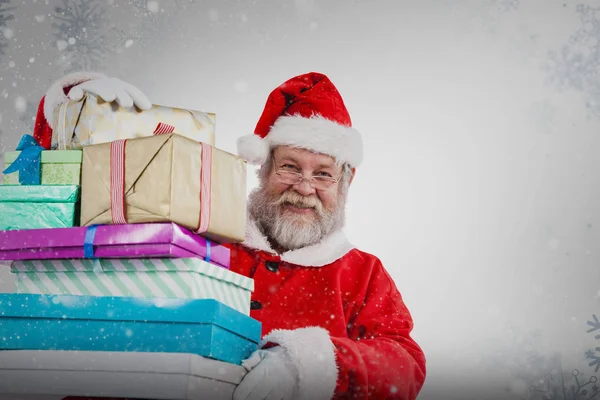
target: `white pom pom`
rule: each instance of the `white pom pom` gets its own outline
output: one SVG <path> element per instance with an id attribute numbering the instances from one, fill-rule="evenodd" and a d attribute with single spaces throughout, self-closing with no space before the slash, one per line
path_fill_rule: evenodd
<path id="1" fill-rule="evenodd" d="M 268 142 L 255 134 L 251 134 L 240 137 L 237 142 L 238 155 L 247 160 L 250 164 L 257 165 L 263 165 L 267 160 L 270 153 L 270 148 Z"/>

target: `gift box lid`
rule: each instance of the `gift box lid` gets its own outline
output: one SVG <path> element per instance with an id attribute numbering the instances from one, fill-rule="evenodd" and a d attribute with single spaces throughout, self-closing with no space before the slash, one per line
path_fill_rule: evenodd
<path id="1" fill-rule="evenodd" d="M 93 320 L 118 322 L 149 322 L 173 324 L 213 324 L 235 333 L 255 343 L 260 342 L 261 328 L 261 323 L 213 299 L 182 299 L 158 298 L 114 297 L 61 295 L 11 294 L 0 294 L 0 321 L 4 318 L 21 318 L 55 320 L 81 320 L 88 321 Z"/>
<path id="2" fill-rule="evenodd" d="M 78 185 L 0 185 L 0 202 L 18 202 L 41 203 L 76 203 L 79 199 L 79 194 L 80 190 Z"/>
<path id="3" fill-rule="evenodd" d="M 188 272 L 203 275 L 226 282 L 250 291 L 254 291 L 254 280 L 229 270 L 209 263 L 201 259 L 195 258 L 157 258 L 155 259 L 124 259 L 120 260 L 112 259 L 53 260 L 43 260 L 13 261 L 11 265 L 11 272 L 15 273 L 40 272 L 105 272 L 150 273 Z"/>
<path id="4" fill-rule="evenodd" d="M 4 398 L 2 394 L 12 394 L 7 399 L 21 398 L 17 393 L 31 395 L 57 395 L 56 400 L 69 396 L 116 398 L 179 400 L 207 398 L 209 392 L 214 399 L 231 399 L 236 388 L 247 372 L 242 366 L 211 359 L 194 354 L 94 351 L 6 350 L 0 352 L 0 398 Z"/>
<path id="5" fill-rule="evenodd" d="M 50 150 L 46 151 L 41 151 L 41 163 L 51 163 L 74 164 L 81 164 L 82 160 L 82 150 Z M 10 164 L 14 162 L 19 155 L 21 151 L 9 151 L 4 153 L 4 160 L 5 164 Z"/>
<path id="6" fill-rule="evenodd" d="M 244 367 L 207 358 L 198 355 L 185 353 L 114 352 L 78 351 L 29 350 L 0 351 L 0 370 L 15 370 L 44 371 L 53 370 L 102 372 L 125 373 L 181 374 L 206 377 L 218 380 L 225 380 L 232 383 L 238 384 L 247 372 Z"/>
<path id="7" fill-rule="evenodd" d="M 47 258 L 87 258 L 83 247 L 88 243 L 93 249 L 93 255 L 99 258 L 142 258 L 147 255 L 149 250 L 155 250 L 163 243 L 192 257 L 196 254 L 205 259 L 208 254 L 210 261 L 228 268 L 230 261 L 230 252 L 229 248 L 214 243 L 207 239 L 173 223 L 148 223 L 146 224 L 107 225 L 51 229 L 39 229 L 8 231 L 0 231 L 0 259 L 15 260 Z M 177 252 L 170 251 L 161 253 L 162 257 L 177 256 Z M 2 252 L 9 253 L 5 256 Z M 11 254 L 16 252 L 20 254 Z"/>

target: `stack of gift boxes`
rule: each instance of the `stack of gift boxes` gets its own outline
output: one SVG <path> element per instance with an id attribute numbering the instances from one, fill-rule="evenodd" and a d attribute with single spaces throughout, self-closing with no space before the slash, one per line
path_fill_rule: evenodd
<path id="1" fill-rule="evenodd" d="M 1 295 L 0 300 L 0 349 L 80 350 L 185 352 L 237 364 L 257 348 L 261 332 L 260 323 L 249 316 L 253 280 L 229 270 L 231 253 L 224 243 L 244 241 L 246 217 L 246 163 L 240 158 L 214 147 L 215 115 L 207 113 L 157 106 L 148 111 L 120 108 L 89 95 L 80 101 L 67 101 L 56 110 L 51 150 L 43 150 L 31 135 L 24 135 L 15 152 L 5 153 L 4 185 L 0 185 L 0 260 L 11 261 L 10 268 L 16 279 L 16 293 Z"/>

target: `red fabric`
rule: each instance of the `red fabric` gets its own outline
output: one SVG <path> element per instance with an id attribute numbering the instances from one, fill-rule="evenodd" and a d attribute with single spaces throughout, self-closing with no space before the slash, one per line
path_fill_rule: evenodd
<path id="1" fill-rule="evenodd" d="M 351 126 L 351 120 L 342 98 L 336 88 L 326 75 L 312 72 L 289 79 L 270 93 L 262 114 L 257 124 L 254 132 L 262 138 L 266 137 L 277 118 L 283 115 L 298 115 L 308 118 L 316 114 L 344 126 Z"/>
<path id="2" fill-rule="evenodd" d="M 265 260 L 278 261 L 278 257 L 259 251 L 251 250 L 234 243 L 231 247 L 231 270 L 255 279 L 255 289 L 251 299 L 262 303 L 262 309 L 251 311 L 251 316 L 263 323 L 263 336 L 275 329 L 293 329 L 311 326 L 319 326 L 328 330 L 335 348 L 339 373 L 334 399 L 415 399 L 425 380 L 425 358 L 421 349 L 410 336 L 413 324 L 409 311 L 403 302 L 400 293 L 380 262 L 375 256 L 354 249 L 332 264 L 321 267 L 303 267 L 280 262 L 278 272 L 270 272 L 265 265 Z"/>
<path id="3" fill-rule="evenodd" d="M 40 146 L 46 150 L 49 150 L 51 146 L 52 134 L 52 130 L 48 124 L 45 118 L 43 109 L 44 111 L 45 95 L 41 100 L 38 107 L 34 129 L 33 135 L 36 140 Z"/>
<path id="4" fill-rule="evenodd" d="M 127 224 L 125 201 L 125 184 L 126 146 L 127 140 L 123 139 L 110 142 L 110 190 L 111 202 L 110 207 L 112 222 L 114 224 Z"/>
<path id="5" fill-rule="evenodd" d="M 42 148 L 48 151 L 51 147 L 52 135 L 53 130 L 48 123 L 44 115 L 44 105 L 46 100 L 46 96 L 43 96 L 38 106 L 34 128 L 33 136 Z M 71 88 L 77 84 L 63 87 L 64 94 L 67 95 Z"/>

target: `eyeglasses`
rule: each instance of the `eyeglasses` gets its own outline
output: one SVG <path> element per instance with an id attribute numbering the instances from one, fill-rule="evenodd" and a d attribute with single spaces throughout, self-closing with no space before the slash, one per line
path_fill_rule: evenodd
<path id="1" fill-rule="evenodd" d="M 309 181 L 311 187 L 317 190 L 327 190 L 337 183 L 338 183 L 342 176 L 336 178 L 329 176 L 314 175 L 309 178 L 304 178 L 303 174 L 281 167 L 277 167 L 274 157 L 272 160 L 275 170 L 275 174 L 277 175 L 279 182 L 289 185 L 297 185 L 305 180 Z"/>

